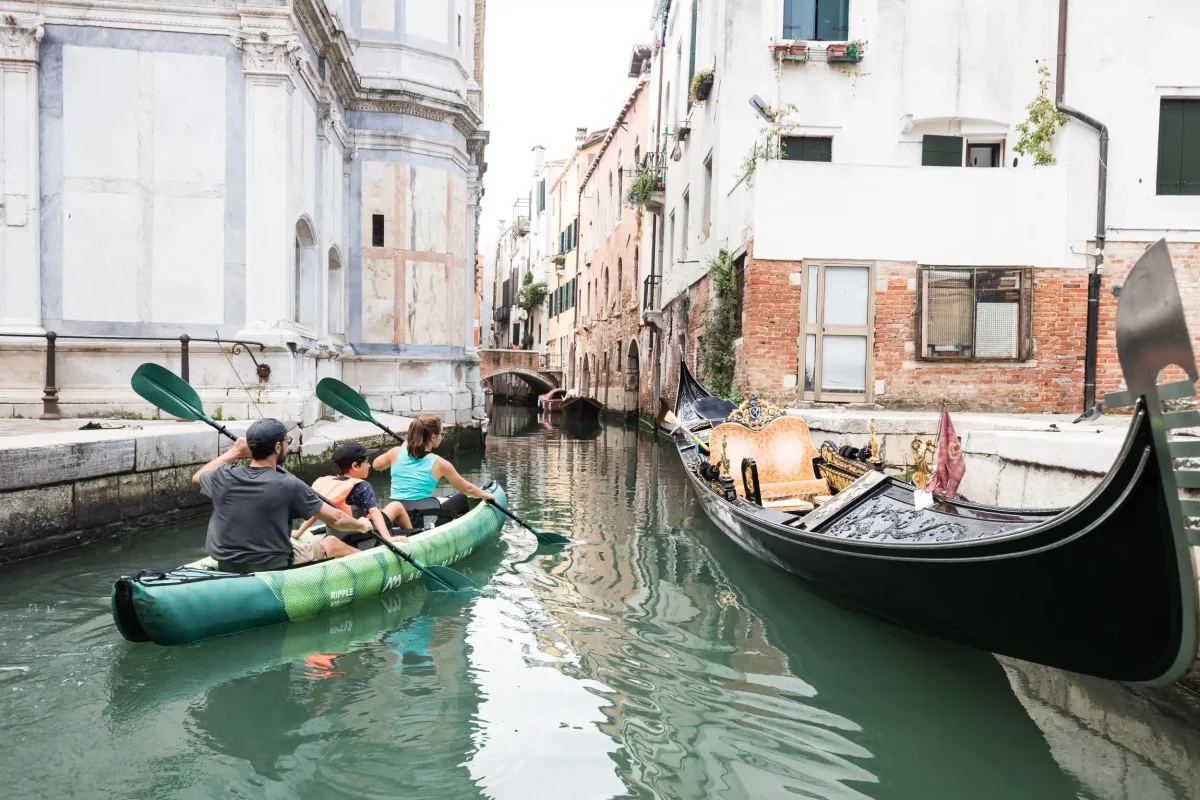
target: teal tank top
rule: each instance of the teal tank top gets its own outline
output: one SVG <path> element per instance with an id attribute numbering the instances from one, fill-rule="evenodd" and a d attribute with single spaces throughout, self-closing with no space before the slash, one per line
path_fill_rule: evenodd
<path id="1" fill-rule="evenodd" d="M 431 452 L 421 459 L 414 459 L 404 446 L 391 468 L 391 486 L 390 495 L 393 500 L 415 501 L 431 497 L 439 479 L 431 473 L 439 457 Z"/>

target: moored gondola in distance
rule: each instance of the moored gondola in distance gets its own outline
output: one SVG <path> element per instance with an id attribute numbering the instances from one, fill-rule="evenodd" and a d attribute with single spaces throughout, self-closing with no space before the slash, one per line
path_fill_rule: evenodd
<path id="1" fill-rule="evenodd" d="M 1102 482 L 1079 504 L 1064 510 L 1020 510 L 936 497 L 933 507 L 916 508 L 912 486 L 872 469 L 838 492 L 823 495 L 807 456 L 820 461 L 799 418 L 750 400 L 723 422 L 704 416 L 707 394 L 682 363 L 674 413 L 681 427 L 706 442 L 710 453 L 676 430 L 678 452 L 708 516 L 743 549 L 794 574 L 806 586 L 834 600 L 929 635 L 1032 662 L 1118 681 L 1159 685 L 1174 682 L 1187 672 L 1196 657 L 1196 582 L 1188 545 L 1200 543 L 1192 518 L 1200 516 L 1200 501 L 1181 498 L 1180 488 L 1200 487 L 1200 471 L 1177 468 L 1176 459 L 1200 458 L 1200 442 L 1173 439 L 1171 430 L 1200 425 L 1200 410 L 1167 410 L 1165 402 L 1194 397 L 1197 370 L 1166 242 L 1150 246 L 1126 278 L 1116 314 L 1116 341 L 1127 390 L 1107 395 L 1105 408 L 1133 407 L 1130 427 L 1118 458 Z M 1188 380 L 1158 384 L 1159 375 L 1171 365 L 1183 369 Z"/>

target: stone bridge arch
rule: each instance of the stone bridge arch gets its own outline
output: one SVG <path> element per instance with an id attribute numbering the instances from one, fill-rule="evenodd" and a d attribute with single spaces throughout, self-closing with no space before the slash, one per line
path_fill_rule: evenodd
<path id="1" fill-rule="evenodd" d="M 558 387 L 558 382 L 552 375 L 540 373 L 518 368 L 510 368 L 496 370 L 485 374 L 481 372 L 481 382 L 485 382 L 497 376 L 504 375 L 512 375 L 522 379 L 539 393 L 544 393 Z"/>

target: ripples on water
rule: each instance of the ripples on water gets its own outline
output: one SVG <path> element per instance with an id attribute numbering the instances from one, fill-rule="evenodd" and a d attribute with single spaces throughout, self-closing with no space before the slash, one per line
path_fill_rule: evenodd
<path id="1" fill-rule="evenodd" d="M 532 536 L 510 524 L 501 543 L 460 566 L 488 590 L 465 604 L 414 588 L 292 625 L 176 648 L 127 644 L 110 625 L 106 596 L 114 574 L 142 567 L 172 565 L 192 557 L 203 540 L 203 520 L 8 568 L 0 572 L 0 767 L 14 796 L 325 797 L 662 798 L 1194 798 L 1187 765 L 1200 755 L 1194 734 L 1181 734 L 1146 756 L 1120 748 L 1118 735 L 1055 706 L 1046 676 L 997 664 L 990 656 L 934 642 L 828 605 L 737 549 L 704 519 L 669 448 L 628 428 L 562 430 L 524 410 L 499 408 L 485 454 L 454 459 L 465 475 L 499 477 L 519 514 L 582 541 L 565 550 L 538 550 Z"/>

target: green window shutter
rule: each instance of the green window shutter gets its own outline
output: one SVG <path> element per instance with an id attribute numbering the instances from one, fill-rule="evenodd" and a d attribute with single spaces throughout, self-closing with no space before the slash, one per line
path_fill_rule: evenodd
<path id="1" fill-rule="evenodd" d="M 687 107 L 690 111 L 692 105 L 690 88 L 691 81 L 695 74 L 696 58 L 697 32 L 697 21 L 698 17 L 697 0 L 692 0 L 691 9 L 690 44 L 689 66 L 687 90 L 687 94 L 688 98 Z"/>
<path id="2" fill-rule="evenodd" d="M 1200 101 L 1181 101 L 1184 106 L 1182 141 L 1182 158 L 1180 182 L 1180 195 L 1200 195 Z"/>
<path id="3" fill-rule="evenodd" d="M 922 166 L 946 166 L 959 167 L 963 166 L 963 138 L 956 136 L 923 135 L 922 146 Z"/>
<path id="4" fill-rule="evenodd" d="M 804 160 L 818 162 L 831 162 L 832 146 L 832 137 L 804 137 Z"/>
<path id="5" fill-rule="evenodd" d="M 831 162 L 832 137 L 815 137 L 791 136 L 781 138 L 782 150 L 782 159 L 787 160 L 792 160 L 818 162 Z"/>
<path id="6" fill-rule="evenodd" d="M 1160 106 L 1160 118 L 1157 184 L 1157 195 L 1181 195 L 1181 180 L 1183 160 L 1184 120 L 1185 106 L 1178 101 L 1162 100 Z"/>

